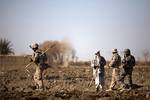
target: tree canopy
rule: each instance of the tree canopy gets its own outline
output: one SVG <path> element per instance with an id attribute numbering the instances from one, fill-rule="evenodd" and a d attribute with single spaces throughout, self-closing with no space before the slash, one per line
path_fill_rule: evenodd
<path id="1" fill-rule="evenodd" d="M 10 41 L 6 39 L 2 39 L 1 37 L 0 42 L 0 55 L 7 55 L 14 54 L 14 49 L 12 47 L 11 41 Z"/>

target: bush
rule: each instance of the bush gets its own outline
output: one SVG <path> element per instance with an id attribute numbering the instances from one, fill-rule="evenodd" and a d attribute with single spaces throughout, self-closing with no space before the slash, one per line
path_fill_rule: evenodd
<path id="1" fill-rule="evenodd" d="M 1 37 L 0 42 L 0 55 L 7 55 L 14 54 L 14 50 L 13 50 L 11 42 L 6 39 L 2 39 Z"/>

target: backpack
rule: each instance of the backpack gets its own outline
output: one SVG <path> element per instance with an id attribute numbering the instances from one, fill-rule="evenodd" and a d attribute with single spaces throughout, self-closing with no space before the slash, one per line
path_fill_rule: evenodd
<path id="1" fill-rule="evenodd" d="M 115 61 L 112 63 L 110 63 L 110 66 L 114 68 L 118 67 L 117 68 L 121 65 L 121 58 L 119 54 L 116 54 L 112 57 L 115 57 Z"/>
<path id="2" fill-rule="evenodd" d="M 121 64 L 121 57 L 118 55 L 117 65 L 115 66 L 120 66 Z"/>
<path id="3" fill-rule="evenodd" d="M 125 58 L 124 65 L 125 63 L 124 68 L 130 69 L 131 67 L 132 69 L 134 65 L 135 67 L 135 60 L 134 56 L 130 55 L 130 56 L 127 57 L 129 58 Z M 127 61 L 127 59 L 128 59 L 128 60 Z"/>
<path id="4" fill-rule="evenodd" d="M 131 56 L 131 66 L 135 66 L 135 60 L 134 56 Z"/>
<path id="5" fill-rule="evenodd" d="M 47 69 L 49 65 L 46 63 L 47 59 L 47 57 L 46 53 L 42 53 L 40 56 L 40 60 L 41 64 L 40 62 L 40 67 L 45 70 L 46 69 Z"/>
<path id="6" fill-rule="evenodd" d="M 40 59 L 43 63 L 47 61 L 47 57 L 46 53 L 42 53 L 40 56 Z"/>

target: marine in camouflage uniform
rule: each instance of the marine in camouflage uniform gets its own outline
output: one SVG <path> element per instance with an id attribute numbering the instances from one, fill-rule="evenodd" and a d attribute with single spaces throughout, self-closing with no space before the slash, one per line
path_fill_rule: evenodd
<path id="1" fill-rule="evenodd" d="M 105 73 L 104 66 L 106 65 L 106 61 L 105 58 L 100 55 L 100 51 L 99 50 L 96 54 L 95 52 L 95 57 L 93 61 L 92 59 L 91 66 L 93 69 L 93 75 L 95 79 L 96 90 L 97 92 L 101 89 L 104 90 L 104 77 Z"/>
<path id="2" fill-rule="evenodd" d="M 119 75 L 120 71 L 119 67 L 121 64 L 121 58 L 119 54 L 118 53 L 117 49 L 113 49 L 112 52 L 112 57 L 110 62 L 109 65 L 112 69 L 112 77 L 110 86 L 108 90 L 106 91 L 112 91 L 115 87 L 118 82 L 119 84 Z"/>
<path id="3" fill-rule="evenodd" d="M 43 57 L 46 57 L 45 53 L 43 53 L 43 50 L 42 52 L 39 48 L 38 50 L 39 45 L 36 43 L 30 46 L 34 52 L 32 56 L 31 61 L 33 61 L 34 62 L 36 66 L 36 70 L 34 76 L 34 80 L 36 87 L 36 89 L 42 91 L 40 90 L 44 90 L 44 87 L 42 75 L 44 68 L 48 67 L 48 66 L 45 62 L 46 58 Z"/>
<path id="4" fill-rule="evenodd" d="M 128 86 L 130 86 L 127 88 L 132 89 L 132 83 L 133 85 L 132 80 L 132 76 L 133 68 L 135 65 L 135 60 L 134 56 L 132 56 L 129 49 L 125 49 L 124 52 L 124 57 L 122 61 L 122 63 L 123 71 L 121 75 L 120 80 L 122 84 L 122 86 L 125 90 L 126 86 L 124 82 L 124 79 L 127 75 L 127 78 L 129 82 Z"/>

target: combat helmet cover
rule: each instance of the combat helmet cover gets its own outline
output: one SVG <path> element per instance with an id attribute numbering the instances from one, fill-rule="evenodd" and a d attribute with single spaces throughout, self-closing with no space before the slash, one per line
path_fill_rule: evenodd
<path id="1" fill-rule="evenodd" d="M 117 53 L 118 52 L 117 49 L 112 49 L 112 53 Z"/>
<path id="2" fill-rule="evenodd" d="M 100 50 L 96 52 L 95 55 L 100 55 Z"/>
<path id="3" fill-rule="evenodd" d="M 32 49 L 38 48 L 40 46 L 36 43 L 33 43 L 31 46 Z"/>
<path id="4" fill-rule="evenodd" d="M 124 54 L 130 54 L 130 49 L 125 49 L 124 52 Z"/>

